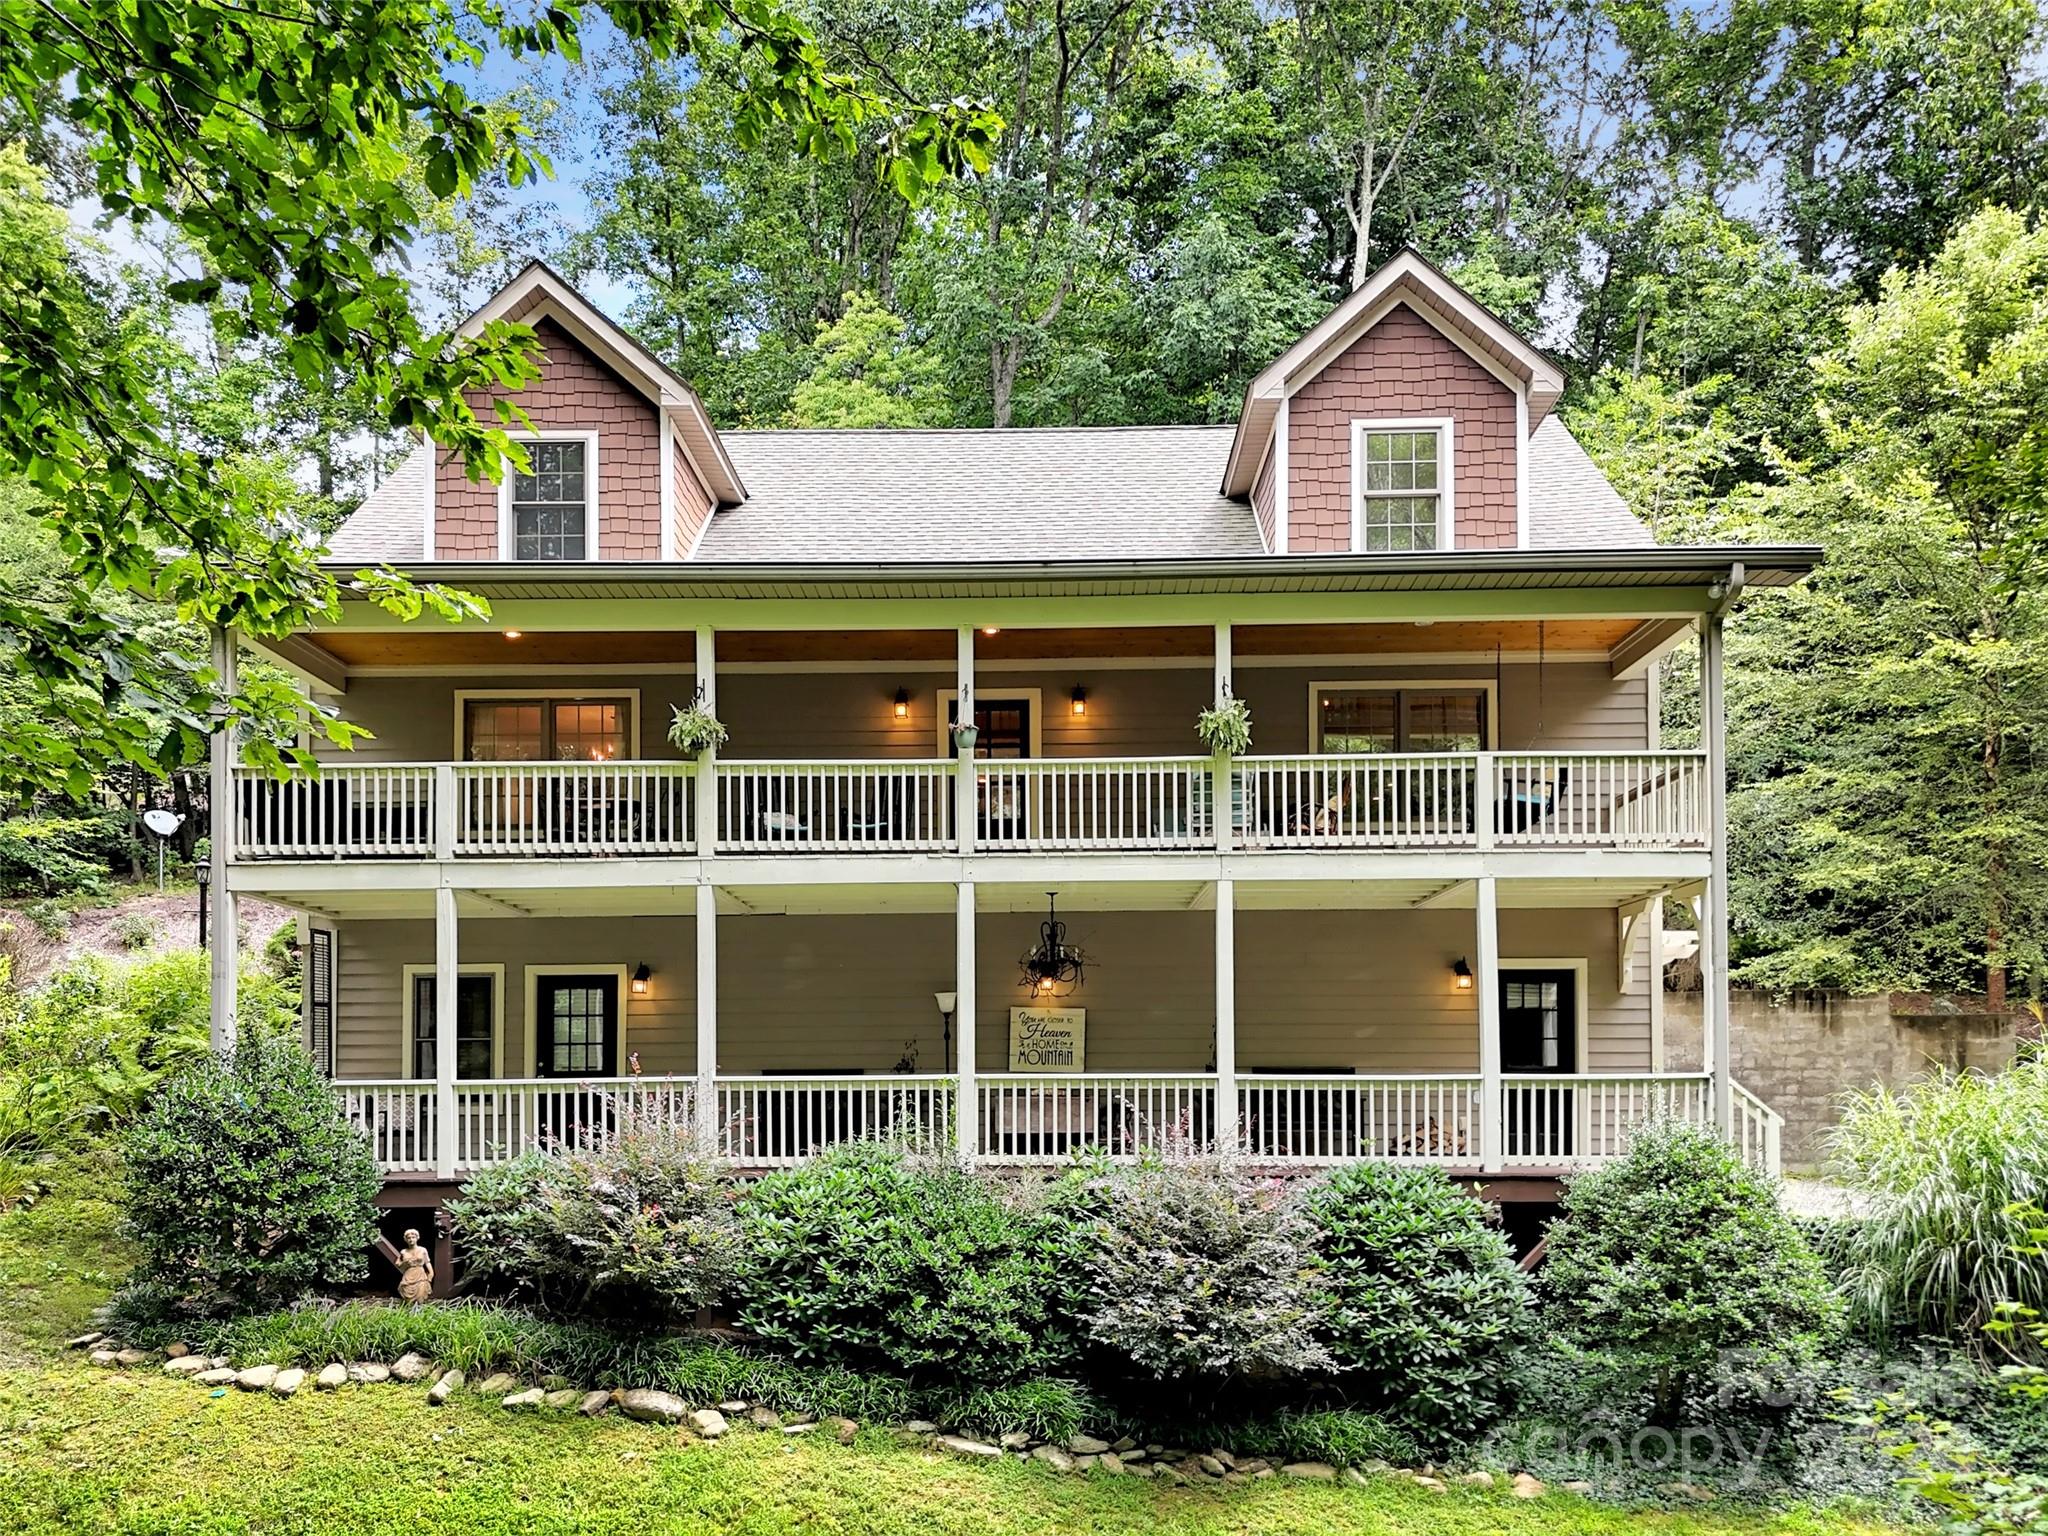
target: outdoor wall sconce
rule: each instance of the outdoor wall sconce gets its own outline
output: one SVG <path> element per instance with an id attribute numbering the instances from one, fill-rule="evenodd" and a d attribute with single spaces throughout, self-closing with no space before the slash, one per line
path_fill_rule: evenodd
<path id="1" fill-rule="evenodd" d="M 894 698 L 894 715 L 897 720 L 906 720 L 909 715 L 909 697 L 907 689 L 899 687 Z"/>
<path id="2" fill-rule="evenodd" d="M 1086 716 L 1086 708 L 1087 690 L 1083 687 L 1077 685 L 1072 689 L 1071 698 L 1071 711 L 1074 717 Z"/>
<path id="3" fill-rule="evenodd" d="M 1474 985 L 1473 973 L 1466 959 L 1460 956 L 1451 967 L 1454 978 L 1454 986 L 1459 990 L 1471 990 Z"/>
<path id="4" fill-rule="evenodd" d="M 636 996 L 648 995 L 650 983 L 650 967 L 644 962 L 637 966 L 630 979 L 630 992 Z"/>

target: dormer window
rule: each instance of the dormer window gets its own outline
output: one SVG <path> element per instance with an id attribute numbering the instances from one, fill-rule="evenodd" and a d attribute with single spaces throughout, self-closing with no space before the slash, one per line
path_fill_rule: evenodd
<path id="1" fill-rule="evenodd" d="M 511 474 L 507 484 L 506 545 L 509 558 L 521 561 L 578 561 L 594 557 L 594 443 L 587 438 L 537 439 L 525 444 L 531 472 Z"/>
<path id="2" fill-rule="evenodd" d="M 1451 469 L 1451 423 L 1447 420 L 1407 420 L 1399 421 L 1358 421 L 1353 423 L 1353 550 L 1368 553 L 1432 551 L 1452 548 Z"/>

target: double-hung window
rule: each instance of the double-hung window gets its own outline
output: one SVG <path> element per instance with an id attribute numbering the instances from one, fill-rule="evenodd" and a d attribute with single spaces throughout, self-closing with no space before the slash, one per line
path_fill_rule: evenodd
<path id="1" fill-rule="evenodd" d="M 537 440 L 526 444 L 531 472 L 513 474 L 509 489 L 511 558 L 524 561 L 570 561 L 588 559 L 591 533 L 590 492 L 592 480 L 589 445 L 585 440 Z"/>
<path id="2" fill-rule="evenodd" d="M 1368 553 L 1427 551 L 1450 547 L 1449 486 L 1449 428 L 1447 423 L 1359 422 L 1354 431 L 1354 498 L 1357 548 Z"/>

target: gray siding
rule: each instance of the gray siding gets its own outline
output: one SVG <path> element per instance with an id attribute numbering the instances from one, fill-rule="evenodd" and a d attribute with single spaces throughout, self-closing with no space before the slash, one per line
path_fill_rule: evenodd
<path id="1" fill-rule="evenodd" d="M 1470 912 L 1243 911 L 1238 914 L 1238 1055 L 1242 1070 L 1476 1071 L 1476 998 L 1451 986 L 1451 963 L 1474 952 Z M 720 1071 L 739 1074 L 779 1068 L 887 1070 L 915 1040 L 922 1070 L 943 1069 L 934 992 L 954 986 L 951 915 L 856 916 L 720 917 Z M 1107 1071 L 1201 1071 L 1213 1061 L 1214 916 L 1208 912 L 1070 913 L 1070 934 L 1091 956 L 1086 983 L 1072 1004 L 1088 1009 L 1088 1068 Z M 625 1043 L 651 1075 L 694 1071 L 694 925 L 688 918 L 572 919 L 465 918 L 460 928 L 463 963 L 505 965 L 505 1075 L 527 1076 L 523 967 L 533 964 L 651 965 L 650 995 L 628 1000 Z M 1650 1065 L 1648 971 L 1639 961 L 1630 993 L 1616 993 L 1615 916 L 1609 910 L 1510 910 L 1499 917 L 1504 959 L 1583 957 L 1588 962 L 1589 1046 L 1585 1071 L 1646 1071 Z M 402 967 L 433 962 L 432 924 L 414 920 L 338 924 L 338 1072 L 346 1077 L 402 1074 Z M 1027 1000 L 1017 985 L 1017 958 L 1036 940 L 1036 917 L 986 913 L 978 919 L 978 1062 L 985 1073 L 1006 1068 L 1008 1009 Z"/>

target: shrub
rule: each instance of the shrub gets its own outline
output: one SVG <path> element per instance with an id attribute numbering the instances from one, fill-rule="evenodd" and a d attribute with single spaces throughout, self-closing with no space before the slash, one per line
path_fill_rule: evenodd
<path id="1" fill-rule="evenodd" d="M 451 1207 L 473 1275 L 531 1295 L 553 1307 L 661 1317 L 686 1316 L 727 1299 L 739 1273 L 741 1253 L 733 1190 L 721 1166 L 699 1155 L 689 1132 L 642 1128 L 599 1147 L 527 1155 L 475 1179 Z"/>
<path id="2" fill-rule="evenodd" d="M 1971 1337 L 2008 1301 L 2048 1310 L 2048 1266 L 2026 1252 L 2029 1228 L 2018 1208 L 2048 1202 L 2048 1062 L 2030 1059 L 1992 1077 L 1939 1071 L 1897 1094 L 1884 1088 L 1849 1095 L 1831 1143 L 1832 1172 L 1859 1198 L 1859 1219 L 1842 1227 L 1833 1253 L 1838 1276 L 1857 1324 L 1877 1334 L 1919 1329 Z"/>
<path id="3" fill-rule="evenodd" d="M 116 845 L 125 841 L 115 829 L 114 819 L 104 815 L 25 814 L 0 820 L 0 894 L 52 897 L 78 893 L 99 893 L 107 886 L 110 857 Z M 123 823 L 126 814 L 117 813 Z"/>
<path id="4" fill-rule="evenodd" d="M 1568 1182 L 1561 1216 L 1550 1229 L 1540 1278 L 1550 1321 L 1560 1334 L 1606 1355 L 1619 1376 L 1649 1387 L 1660 1422 L 1670 1423 L 1695 1380 L 1729 1350 L 1760 1358 L 1802 1355 L 1835 1328 L 1838 1313 L 1817 1260 L 1780 1206 L 1774 1182 L 1744 1165 L 1730 1147 L 1711 1131 L 1660 1120 L 1639 1128 L 1625 1157 Z"/>
<path id="5" fill-rule="evenodd" d="M 1347 1409 L 1290 1410 L 1248 1423 L 1228 1436 L 1230 1444 L 1243 1452 L 1284 1461 L 1317 1461 L 1339 1466 L 1360 1466 L 1371 1461 L 1413 1465 L 1423 1460 L 1423 1450 L 1406 1431 L 1375 1414 Z"/>
<path id="6" fill-rule="evenodd" d="M 1314 1335 L 1323 1300 L 1313 1252 L 1314 1231 L 1299 1202 L 1280 1189 L 1233 1176 L 1208 1164 L 1172 1164 L 1136 1168 L 1110 1182 L 1088 1262 L 1085 1332 L 1090 1340 L 1154 1377 L 1257 1375 L 1327 1369 L 1332 1359 Z"/>
<path id="7" fill-rule="evenodd" d="M 157 933 L 157 923 L 144 912 L 130 911 L 117 916 L 111 926 L 112 934 L 124 949 L 132 951 L 147 950 L 154 945 Z"/>
<path id="8" fill-rule="evenodd" d="M 1059 1231 L 1044 1211 L 1005 1198 L 997 1186 L 951 1164 L 911 1156 L 883 1144 L 864 1144 L 836 1149 L 805 1165 L 765 1176 L 743 1192 L 739 1207 L 750 1262 L 741 1289 L 740 1322 L 797 1359 L 893 1367 L 917 1379 L 944 1378 L 960 1384 L 1001 1384 L 1053 1371 L 1071 1354 L 1071 1332 L 1055 1309 Z"/>
<path id="9" fill-rule="evenodd" d="M 374 1198 L 381 1183 L 363 1137 L 347 1122 L 330 1087 L 292 1040 L 257 1032 L 243 1037 L 231 1053 L 206 1057 L 169 1078 L 124 1138 L 127 1213 L 140 1249 L 139 1277 L 193 1298 L 243 1306 L 292 1299 L 313 1287 L 359 1281 L 374 1232 Z"/>
<path id="10" fill-rule="evenodd" d="M 1321 1334 L 1346 1383 L 1380 1413 L 1418 1431 L 1453 1438 L 1471 1436 L 1501 1416 L 1513 1381 L 1512 1358 L 1527 1334 L 1532 1302 L 1528 1285 L 1487 1207 L 1433 1169 L 1366 1163 L 1338 1171 L 1308 1192 L 1307 1209 L 1316 1226 L 1325 1282 Z"/>

